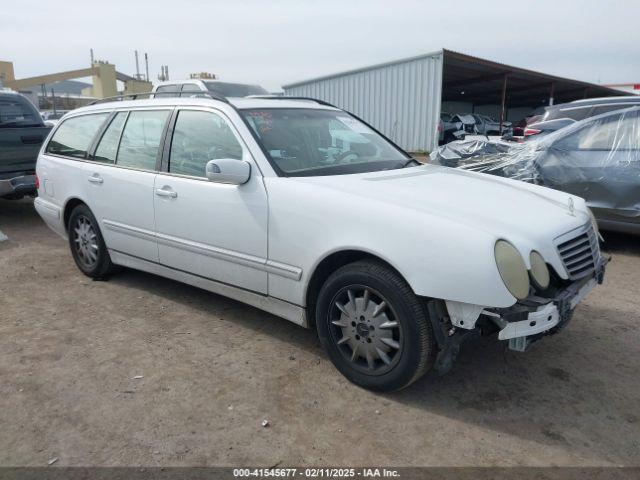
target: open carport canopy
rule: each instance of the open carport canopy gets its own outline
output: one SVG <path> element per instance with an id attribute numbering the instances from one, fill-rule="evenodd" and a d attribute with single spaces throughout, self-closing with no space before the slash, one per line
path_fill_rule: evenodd
<path id="1" fill-rule="evenodd" d="M 558 77 L 494 62 L 443 49 L 443 66 L 442 101 L 467 102 L 479 105 L 494 104 L 500 105 L 504 103 L 506 108 L 527 107 L 535 107 L 549 104 L 549 99 L 553 98 L 555 104 L 564 103 L 579 99 L 625 95 L 625 93 L 614 89 L 594 84 Z"/>

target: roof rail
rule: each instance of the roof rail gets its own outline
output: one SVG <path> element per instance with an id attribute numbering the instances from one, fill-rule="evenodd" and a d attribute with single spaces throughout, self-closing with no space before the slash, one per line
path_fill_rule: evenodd
<path id="1" fill-rule="evenodd" d="M 93 105 L 118 101 L 132 100 L 141 99 L 138 97 L 146 97 L 146 99 L 161 98 L 177 98 L 200 97 L 206 97 L 227 103 L 229 103 L 226 97 L 217 94 L 213 92 L 206 91 L 194 92 L 183 92 L 189 95 L 182 96 L 180 92 L 155 92 L 151 91 L 149 92 L 145 92 L 125 94 L 99 99 L 89 103 L 88 105 Z"/>
<path id="2" fill-rule="evenodd" d="M 317 103 L 321 105 L 337 108 L 336 106 L 326 101 L 310 97 L 298 96 L 292 96 L 272 95 L 274 96 L 266 95 L 252 95 L 248 98 L 258 99 L 281 100 L 297 100 L 312 101 Z"/>

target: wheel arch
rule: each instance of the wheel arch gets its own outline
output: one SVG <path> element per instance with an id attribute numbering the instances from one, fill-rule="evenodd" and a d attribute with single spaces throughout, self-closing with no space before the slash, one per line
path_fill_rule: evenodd
<path id="1" fill-rule="evenodd" d="M 87 203 L 81 199 L 77 197 L 70 197 L 66 202 L 63 209 L 63 223 L 65 231 L 68 233 L 68 226 L 70 217 L 73 210 L 79 205 L 87 205 Z"/>
<path id="2" fill-rule="evenodd" d="M 305 303 L 307 311 L 307 317 L 310 328 L 315 324 L 315 310 L 317 298 L 322 286 L 330 275 L 339 268 L 345 265 L 362 260 L 372 260 L 381 263 L 395 272 L 406 281 L 406 278 L 398 268 L 381 256 L 373 252 L 354 248 L 335 251 L 329 253 L 318 262 L 313 269 L 305 290 Z"/>

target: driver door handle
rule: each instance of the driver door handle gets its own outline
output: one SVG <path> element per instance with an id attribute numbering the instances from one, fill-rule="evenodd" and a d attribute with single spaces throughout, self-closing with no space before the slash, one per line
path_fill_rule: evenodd
<path id="1" fill-rule="evenodd" d="M 162 197 L 177 198 L 178 194 L 174 191 L 169 186 L 165 186 L 155 191 L 156 195 Z"/>

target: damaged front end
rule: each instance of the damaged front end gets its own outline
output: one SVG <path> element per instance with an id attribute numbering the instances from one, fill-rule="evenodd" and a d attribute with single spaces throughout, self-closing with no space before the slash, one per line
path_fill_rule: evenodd
<path id="1" fill-rule="evenodd" d="M 439 349 L 435 368 L 440 374 L 445 373 L 451 368 L 463 342 L 475 336 L 497 334 L 500 340 L 508 341 L 508 348 L 515 351 L 524 352 L 534 342 L 547 335 L 558 333 L 568 324 L 578 303 L 597 285 L 603 282 L 606 264 L 611 260 L 601 255 L 597 238 L 592 230 L 587 230 L 568 239 L 560 237 L 556 243 L 569 277 L 565 280 L 554 272 L 549 286 L 544 289 L 531 287 L 529 295 L 508 308 L 490 308 L 472 304 L 452 301 L 428 301 L 427 306 L 431 317 L 434 321 L 434 333 Z"/>
<path id="2" fill-rule="evenodd" d="M 588 276 L 570 283 L 562 288 L 558 288 L 551 298 L 536 295 L 532 295 L 526 299 L 518 302 L 513 306 L 505 309 L 483 309 L 481 315 L 486 317 L 495 324 L 498 329 L 498 339 L 503 340 L 508 340 L 510 350 L 525 351 L 530 344 L 546 335 L 555 334 L 564 328 L 571 319 L 575 308 L 582 299 L 597 285 L 603 282 L 606 262 L 609 260 L 601 256 L 600 263 L 592 276 Z"/>

